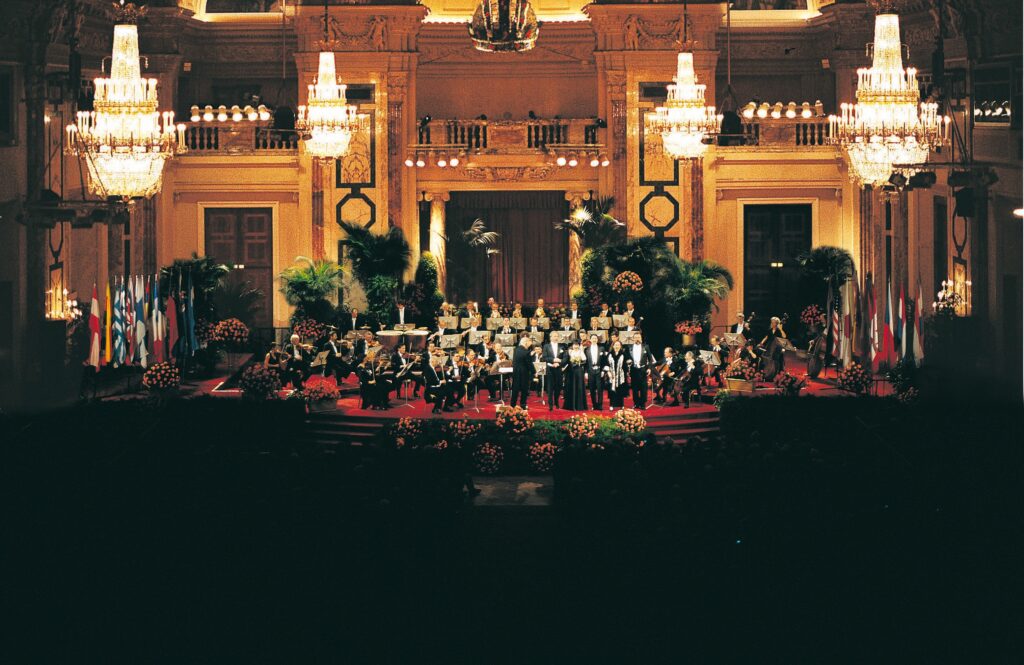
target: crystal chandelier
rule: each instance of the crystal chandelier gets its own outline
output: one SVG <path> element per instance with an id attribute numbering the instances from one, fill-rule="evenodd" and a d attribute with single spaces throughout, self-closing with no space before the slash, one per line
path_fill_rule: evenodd
<path id="1" fill-rule="evenodd" d="M 306 150 L 315 159 L 333 160 L 342 157 L 348 152 L 352 135 L 368 128 L 368 115 L 357 113 L 357 106 L 347 104 L 346 93 L 347 86 L 339 82 L 336 72 L 336 62 L 333 50 L 336 45 L 328 37 L 328 22 L 327 5 L 325 1 L 323 22 L 324 28 L 324 38 L 320 45 L 318 73 L 313 82 L 308 87 L 307 104 L 299 106 L 296 128 L 302 135 Z"/>
<path id="2" fill-rule="evenodd" d="M 678 54 L 676 75 L 673 84 L 668 85 L 668 96 L 664 106 L 656 108 L 654 113 L 647 116 L 646 129 L 648 133 L 660 134 L 664 150 L 676 159 L 701 158 L 707 147 L 705 139 L 717 133 L 721 117 L 715 114 L 715 106 L 705 106 L 705 85 L 696 83 L 692 53 L 684 51 Z"/>
<path id="3" fill-rule="evenodd" d="M 84 158 L 89 175 L 89 192 L 106 197 L 147 198 L 160 191 L 164 163 L 176 153 L 184 150 L 184 124 L 175 126 L 173 112 L 158 112 L 157 80 L 141 78 L 137 20 L 146 10 L 122 1 L 116 9 L 110 78 L 96 78 L 93 110 L 77 112 L 76 123 L 67 126 L 67 153 Z"/>
<path id="4" fill-rule="evenodd" d="M 862 185 L 880 186 L 886 184 L 895 169 L 907 177 L 920 170 L 911 165 L 926 163 L 930 150 L 949 143 L 949 116 L 939 116 L 937 103 L 921 103 L 915 68 L 903 68 L 898 14 L 882 13 L 876 16 L 874 44 L 868 46 L 872 52 L 872 67 L 858 69 L 857 104 L 842 103 L 839 116 L 830 116 L 830 142 L 843 147 L 849 160 L 851 178 Z"/>
<path id="5" fill-rule="evenodd" d="M 469 33 L 476 49 L 487 52 L 522 52 L 534 48 L 539 32 L 539 25 L 534 11 L 528 0 L 481 0 L 468 26 Z"/>

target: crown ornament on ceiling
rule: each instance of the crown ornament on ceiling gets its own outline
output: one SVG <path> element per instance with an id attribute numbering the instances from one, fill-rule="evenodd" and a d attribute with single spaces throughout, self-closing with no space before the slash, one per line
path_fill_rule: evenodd
<path id="1" fill-rule="evenodd" d="M 485 52 L 522 52 L 530 50 L 534 47 L 539 34 L 539 25 L 534 10 L 528 0 L 481 0 L 468 26 L 468 31 L 476 49 Z"/>
<path id="2" fill-rule="evenodd" d="M 112 15 L 115 23 L 124 25 L 137 24 L 139 20 L 145 17 L 147 12 L 147 6 L 143 5 L 137 5 L 132 2 L 125 2 L 125 0 L 112 3 Z"/>

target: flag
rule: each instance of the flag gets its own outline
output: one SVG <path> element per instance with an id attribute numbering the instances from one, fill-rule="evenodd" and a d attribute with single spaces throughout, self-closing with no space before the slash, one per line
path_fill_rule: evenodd
<path id="1" fill-rule="evenodd" d="M 164 345 L 165 334 L 164 327 L 164 318 L 160 308 L 159 289 L 159 277 L 157 274 L 152 281 L 152 299 L 150 307 L 150 318 L 151 324 L 150 329 L 152 352 L 156 363 L 164 362 L 166 356 Z"/>
<path id="2" fill-rule="evenodd" d="M 877 309 L 873 281 L 868 275 L 866 286 L 867 296 L 868 336 L 870 365 L 873 372 L 878 371 L 881 358 L 879 353 L 880 347 L 879 332 L 877 322 Z"/>
<path id="3" fill-rule="evenodd" d="M 853 315 L 855 299 L 855 287 L 854 280 L 850 279 L 844 284 L 841 290 L 841 301 L 842 311 L 841 334 L 842 342 L 839 355 L 842 368 L 848 366 L 852 360 L 853 348 Z"/>
<path id="4" fill-rule="evenodd" d="M 893 330 L 895 322 L 894 318 L 890 284 L 887 280 L 886 305 L 884 325 L 882 332 L 883 339 L 882 350 L 882 362 L 891 368 L 895 363 L 895 344 Z"/>
<path id="5" fill-rule="evenodd" d="M 134 330 L 134 309 L 133 286 L 131 276 L 124 278 L 122 285 L 124 294 L 123 305 L 123 334 L 125 338 L 125 364 L 133 364 L 135 357 Z"/>
<path id="6" fill-rule="evenodd" d="M 899 356 L 902 360 L 907 354 L 907 321 L 908 317 L 906 311 L 906 303 L 904 297 L 904 290 L 901 284 L 898 304 L 897 319 L 898 324 L 897 329 L 900 341 Z"/>
<path id="7" fill-rule="evenodd" d="M 170 292 L 167 299 L 166 305 L 168 348 L 171 355 L 176 358 L 180 355 L 179 343 L 178 316 L 178 307 L 173 290 L 173 282 L 169 280 L 168 288 Z"/>
<path id="8" fill-rule="evenodd" d="M 124 287 L 123 282 L 115 283 L 115 299 L 113 313 L 113 322 L 112 326 L 114 342 L 113 363 L 115 367 L 124 364 L 125 356 L 124 321 L 124 313 L 123 309 L 124 299 Z"/>
<path id="9" fill-rule="evenodd" d="M 922 308 L 923 296 L 919 282 L 919 290 L 915 305 L 914 329 L 913 352 L 916 366 L 921 366 L 924 359 L 924 355 L 922 332 Z"/>
<path id="10" fill-rule="evenodd" d="M 147 330 L 146 325 L 145 304 L 143 280 L 141 276 L 135 276 L 135 291 L 136 295 L 135 306 L 134 329 L 136 358 L 143 368 L 148 366 L 148 354 L 146 346 L 146 338 Z"/>
<path id="11" fill-rule="evenodd" d="M 88 364 L 94 367 L 95 371 L 99 371 L 100 365 L 100 353 L 101 349 L 99 307 L 97 291 L 96 285 L 94 284 L 90 309 L 89 323 L 90 337 L 90 348 Z"/>
<path id="12" fill-rule="evenodd" d="M 108 365 L 111 363 L 113 355 L 112 321 L 113 313 L 113 308 L 110 284 L 108 280 L 106 287 L 105 310 L 105 327 L 104 364 Z"/>
<path id="13" fill-rule="evenodd" d="M 187 355 L 193 356 L 198 346 L 195 330 L 194 291 L 191 274 L 190 272 L 187 279 L 187 287 L 185 316 L 185 335 L 187 338 Z"/>
<path id="14" fill-rule="evenodd" d="M 829 326 L 832 337 L 832 348 L 831 355 L 835 358 L 840 357 L 841 340 L 841 336 L 839 316 L 839 302 L 838 300 L 839 294 L 834 294 L 832 286 L 830 282 L 828 299 L 829 305 L 829 311 L 827 315 L 829 318 Z"/>

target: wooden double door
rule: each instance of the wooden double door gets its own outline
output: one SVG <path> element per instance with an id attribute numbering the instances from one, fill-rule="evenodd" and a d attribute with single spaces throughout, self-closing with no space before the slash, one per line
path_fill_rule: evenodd
<path id="1" fill-rule="evenodd" d="M 795 257 L 811 248 L 812 212 L 810 204 L 786 204 L 744 205 L 744 302 L 747 313 L 755 312 L 761 324 L 766 325 L 769 317 L 788 313 L 794 322 L 798 320 L 803 307 L 817 300 L 813 286 L 802 274 Z"/>
<path id="2" fill-rule="evenodd" d="M 240 314 L 247 324 L 253 327 L 273 327 L 273 253 L 272 208 L 207 208 L 205 212 L 205 252 L 208 257 L 233 267 L 226 280 L 227 293 L 234 293 L 243 287 L 257 289 L 261 294 L 251 312 Z"/>

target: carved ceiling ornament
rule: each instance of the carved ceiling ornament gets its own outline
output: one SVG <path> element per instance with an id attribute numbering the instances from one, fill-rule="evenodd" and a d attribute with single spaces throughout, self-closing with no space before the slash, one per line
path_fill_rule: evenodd
<path id="1" fill-rule="evenodd" d="M 693 35 L 693 22 L 690 17 L 686 17 L 686 30 L 684 31 L 683 18 L 665 21 L 653 21 L 631 14 L 625 20 L 623 27 L 624 49 L 629 50 L 677 48 L 683 43 L 684 32 Z"/>
<path id="2" fill-rule="evenodd" d="M 497 182 L 537 181 L 547 179 L 555 167 L 546 165 L 540 166 L 505 167 L 496 166 L 492 167 L 474 167 L 468 166 L 463 169 L 463 173 L 470 179 L 476 181 Z"/>
<path id="3" fill-rule="evenodd" d="M 326 33 L 335 50 L 368 51 L 381 51 L 388 50 L 388 42 L 389 32 L 388 19 L 378 14 L 364 18 L 361 29 L 353 31 L 343 28 L 341 22 L 333 16 L 322 16 L 310 17 L 305 20 L 305 28 L 303 32 L 306 38 L 305 50 L 312 50 L 314 43 L 308 40 L 320 41 L 325 30 L 324 24 L 326 19 Z"/>

